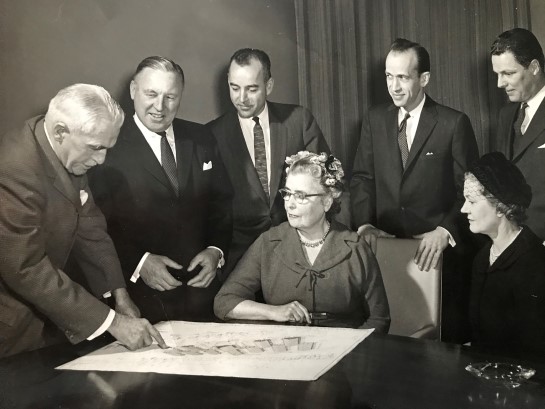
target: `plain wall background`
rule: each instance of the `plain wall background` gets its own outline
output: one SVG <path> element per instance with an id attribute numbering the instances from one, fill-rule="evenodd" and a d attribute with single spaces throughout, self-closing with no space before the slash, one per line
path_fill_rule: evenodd
<path id="1" fill-rule="evenodd" d="M 162 55 L 177 61 L 184 70 L 187 81 L 178 117 L 204 123 L 210 121 L 230 107 L 226 75 L 227 64 L 232 53 L 242 47 L 262 48 L 270 55 L 275 86 L 271 97 L 273 101 L 298 103 L 297 55 L 294 4 L 291 0 L 45 0 L 0 0 L 0 134 L 22 125 L 22 121 L 46 111 L 49 100 L 63 87 L 78 82 L 102 85 L 120 102 L 128 114 L 132 113 L 132 104 L 128 92 L 128 83 L 138 63 L 149 55 Z"/>

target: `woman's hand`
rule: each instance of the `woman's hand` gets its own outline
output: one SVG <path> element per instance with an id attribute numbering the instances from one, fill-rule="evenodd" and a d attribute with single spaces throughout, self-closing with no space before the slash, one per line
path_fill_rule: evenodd
<path id="1" fill-rule="evenodd" d="M 271 315 L 271 319 L 278 322 L 299 322 L 297 323 L 305 322 L 309 324 L 311 323 L 310 315 L 307 309 L 302 304 L 297 301 L 294 301 L 287 304 L 279 306 L 274 306 L 274 308 Z"/>

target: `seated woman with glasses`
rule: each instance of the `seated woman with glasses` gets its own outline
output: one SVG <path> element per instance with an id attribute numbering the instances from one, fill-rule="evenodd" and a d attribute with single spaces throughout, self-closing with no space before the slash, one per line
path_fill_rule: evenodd
<path id="1" fill-rule="evenodd" d="M 465 202 L 461 211 L 467 215 L 471 232 L 485 234 L 491 239 L 476 256 L 473 265 L 470 308 L 470 315 L 472 327 L 472 344 L 493 352 L 517 355 L 521 352 L 539 354 L 542 360 L 545 352 L 545 248 L 539 238 L 526 226 L 521 225 L 525 218 L 525 212 L 531 202 L 532 192 L 520 170 L 501 153 L 494 152 L 485 155 L 466 173 L 464 187 Z"/>
<path id="2" fill-rule="evenodd" d="M 374 255 L 363 239 L 331 217 L 340 210 L 340 198 L 343 188 L 342 179 L 344 175 L 340 162 L 331 155 L 310 153 L 303 151 L 286 159 L 288 166 L 286 184 L 280 192 L 284 200 L 288 221 L 265 232 L 256 240 L 236 266 L 215 298 L 214 309 L 216 316 L 222 319 L 270 320 L 280 322 L 293 322 L 333 326 L 373 328 L 380 332 L 387 333 L 390 322 L 388 303 L 380 271 Z M 255 293 L 261 289 L 265 303 L 255 302 Z"/>

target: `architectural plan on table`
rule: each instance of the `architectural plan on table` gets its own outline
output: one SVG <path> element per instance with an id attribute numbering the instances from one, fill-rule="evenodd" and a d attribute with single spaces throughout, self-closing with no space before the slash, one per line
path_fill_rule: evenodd
<path id="1" fill-rule="evenodd" d="M 296 380 L 316 380 L 369 335 L 373 330 L 270 325 L 203 323 L 179 321 L 157 323 L 156 327 L 170 347 L 164 350 L 155 345 L 136 351 L 129 351 L 117 342 L 108 345 L 94 352 L 58 367 L 58 369 L 97 371 L 150 372 L 174 374 Z"/>

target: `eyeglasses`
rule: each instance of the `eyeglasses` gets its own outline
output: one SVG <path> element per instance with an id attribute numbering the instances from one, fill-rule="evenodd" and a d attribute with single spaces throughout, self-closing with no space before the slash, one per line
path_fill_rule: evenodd
<path id="1" fill-rule="evenodd" d="M 294 196 L 296 202 L 300 204 L 303 204 L 308 202 L 307 197 L 323 196 L 327 194 L 325 193 L 307 194 L 308 193 L 298 191 L 294 192 L 286 188 L 281 188 L 283 189 L 279 189 L 279 191 L 284 201 L 289 201 L 290 198 L 293 194 L 293 198 Z"/>

